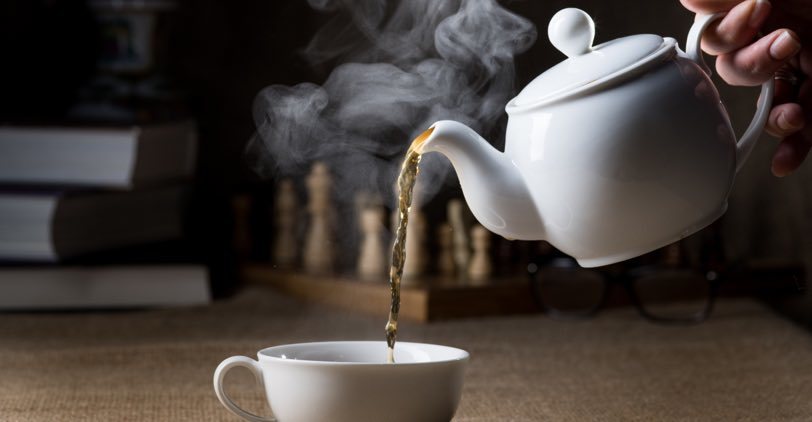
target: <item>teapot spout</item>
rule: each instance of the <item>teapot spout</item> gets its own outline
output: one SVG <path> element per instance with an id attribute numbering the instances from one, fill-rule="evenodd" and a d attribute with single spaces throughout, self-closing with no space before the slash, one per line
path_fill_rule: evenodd
<path id="1" fill-rule="evenodd" d="M 544 228 L 539 211 L 526 185 L 525 179 L 516 164 L 506 155 L 493 147 L 472 129 L 455 121 L 444 120 L 436 122 L 432 127 L 431 132 L 420 147 L 422 153 L 439 152 L 448 158 L 458 175 L 466 202 L 477 220 L 487 229 L 508 239 L 527 240 L 543 240 Z"/>

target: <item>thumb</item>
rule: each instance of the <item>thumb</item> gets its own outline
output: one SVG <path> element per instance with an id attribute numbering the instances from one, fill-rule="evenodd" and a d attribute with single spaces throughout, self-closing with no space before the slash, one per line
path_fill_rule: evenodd
<path id="1" fill-rule="evenodd" d="M 728 11 L 738 4 L 742 2 L 742 0 L 680 0 L 683 6 L 695 13 L 700 14 L 705 14 Z M 746 0 L 749 1 L 757 1 L 755 0 Z"/>

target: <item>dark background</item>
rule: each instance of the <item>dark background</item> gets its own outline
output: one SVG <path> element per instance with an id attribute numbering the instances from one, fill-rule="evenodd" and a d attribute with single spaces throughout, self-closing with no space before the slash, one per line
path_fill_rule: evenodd
<path id="1" fill-rule="evenodd" d="M 299 52 L 330 15 L 312 10 L 305 0 L 181 0 L 175 10 L 167 14 L 165 42 L 158 46 L 163 60 L 163 70 L 182 94 L 187 113 L 197 121 L 200 141 L 195 194 L 190 214 L 189 233 L 204 258 L 213 265 L 216 290 L 227 291 L 235 270 L 231 245 L 233 222 L 231 199 L 236 193 L 251 192 L 261 202 L 272 198 L 272 183 L 263 182 L 253 173 L 244 156 L 244 149 L 254 130 L 251 109 L 253 98 L 259 90 L 270 84 L 292 85 L 306 81 L 321 83 L 331 70 L 310 67 Z M 0 51 L 4 52 L 0 71 L 0 123 L 62 122 L 80 87 L 94 75 L 98 42 L 94 15 L 85 2 L 65 0 L 5 0 L 0 7 Z M 683 44 L 693 17 L 676 0 L 648 1 L 528 1 L 502 1 L 504 6 L 536 23 L 539 35 L 535 45 L 517 58 L 517 90 L 543 71 L 564 58 L 547 42 L 546 29 L 548 21 L 557 10 L 566 7 L 581 7 L 595 19 L 597 30 L 596 43 L 635 33 L 653 33 L 676 38 Z M 255 217 L 261 231 L 267 232 L 267 217 Z M 458 194 L 452 190 L 444 196 Z"/>
<path id="2" fill-rule="evenodd" d="M 299 53 L 319 27 L 330 16 L 312 10 L 304 0 L 247 0 L 226 2 L 214 0 L 181 0 L 177 9 L 170 13 L 168 72 L 184 94 L 191 114 L 198 120 L 201 141 L 199 176 L 204 184 L 216 190 L 232 190 L 255 178 L 241 156 L 245 146 L 254 129 L 250 111 L 253 98 L 260 89 L 270 84 L 292 85 L 301 82 L 322 82 L 330 69 L 311 69 Z M 61 120 L 82 83 L 93 75 L 96 50 L 94 16 L 83 1 L 57 0 L 5 0 L 0 7 L 0 47 L 4 53 L 0 79 L 0 122 L 38 119 Z M 692 15 L 680 7 L 678 1 L 637 2 L 571 1 L 503 1 L 505 6 L 536 23 L 540 36 L 531 50 L 519 56 L 517 62 L 517 88 L 523 86 L 538 74 L 564 58 L 546 40 L 546 24 L 555 12 L 564 7 L 582 7 L 594 17 L 597 28 L 596 43 L 633 33 L 650 32 L 683 40 L 692 21 Z"/>

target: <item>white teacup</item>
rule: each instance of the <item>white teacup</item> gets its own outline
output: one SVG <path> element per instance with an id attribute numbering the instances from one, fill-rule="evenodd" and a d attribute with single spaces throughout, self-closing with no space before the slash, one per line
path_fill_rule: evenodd
<path id="1" fill-rule="evenodd" d="M 225 359 L 214 372 L 214 388 L 218 398 L 226 408 L 235 414 L 249 421 L 312 422 L 416 422 L 447 422 L 452 419 L 461 397 L 465 367 L 470 355 L 463 350 L 445 346 L 418 343 L 398 342 L 395 348 L 395 363 L 387 363 L 387 347 L 384 341 L 343 341 L 294 344 L 271 347 L 258 351 L 258 361 L 242 356 L 235 356 Z M 229 399 L 223 388 L 223 381 L 228 370 L 236 366 L 242 366 L 252 371 L 266 391 L 266 396 L 276 419 L 269 419 L 257 416 L 242 409 Z"/>

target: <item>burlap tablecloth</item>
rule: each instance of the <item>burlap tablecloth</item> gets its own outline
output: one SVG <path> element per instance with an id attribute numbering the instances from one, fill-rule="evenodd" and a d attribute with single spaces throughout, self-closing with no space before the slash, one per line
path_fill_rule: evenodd
<path id="1" fill-rule="evenodd" d="M 682 327 L 654 325 L 639 318 L 632 309 L 611 309 L 586 322 L 559 322 L 540 315 L 463 320 L 421 325 L 405 322 L 400 330 L 402 340 L 441 343 L 468 349 L 472 355 L 463 397 L 455 421 L 808 421 L 812 420 L 812 336 L 753 300 L 723 300 L 710 320 L 698 326 Z M 260 287 L 248 287 L 235 297 L 207 307 L 142 311 L 45 314 L 0 314 L 0 421 L 222 421 L 237 420 L 221 407 L 211 388 L 212 371 L 223 358 L 237 354 L 252 356 L 262 347 L 282 343 L 335 339 L 382 339 L 385 316 L 365 317 L 300 303 Z M 228 391 L 244 407 L 270 413 L 247 372 L 234 371 Z"/>

